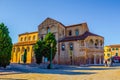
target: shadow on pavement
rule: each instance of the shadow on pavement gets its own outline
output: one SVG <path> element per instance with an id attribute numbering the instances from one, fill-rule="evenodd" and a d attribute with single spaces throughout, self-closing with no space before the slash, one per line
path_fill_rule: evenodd
<path id="1" fill-rule="evenodd" d="M 59 65 L 56 67 L 53 68 L 55 69 L 45 69 L 38 67 L 40 66 L 32 67 L 28 66 L 30 65 L 20 65 L 16 64 L 18 65 L 11 65 L 10 69 L 9 67 L 8 70 L 17 72 L 28 73 L 32 73 L 47 74 L 54 74 L 69 75 L 85 75 L 96 74 L 96 72 L 92 71 L 94 72 L 89 72 L 89 70 L 109 70 L 117 69 L 118 68 L 108 67 L 95 67 L 97 66 L 93 67 L 85 67 L 73 66 Z M 87 72 L 81 71 L 82 70 L 88 70 Z M 21 74 L 19 73 L 12 73 L 15 74 Z M 7 73 L 6 75 L 8 75 Z M 75 71 L 76 70 L 78 71 Z"/>
<path id="2" fill-rule="evenodd" d="M 29 80 L 27 79 L 22 79 L 10 78 L 0 78 L 0 80 Z"/>

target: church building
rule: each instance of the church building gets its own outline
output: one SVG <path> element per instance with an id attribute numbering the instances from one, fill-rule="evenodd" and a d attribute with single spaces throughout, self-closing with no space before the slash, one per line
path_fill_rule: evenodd
<path id="1" fill-rule="evenodd" d="M 91 32 L 90 31 L 86 23 L 75 24 L 67 26 L 64 25 L 60 22 L 50 18 L 46 18 L 38 27 L 38 38 L 42 40 L 45 36 L 46 34 L 50 32 L 53 33 L 57 41 L 57 51 L 55 57 L 53 61 L 53 63 L 58 64 L 75 65 L 96 65 L 103 64 L 104 52 L 104 37 L 101 36 L 93 33 Z"/>

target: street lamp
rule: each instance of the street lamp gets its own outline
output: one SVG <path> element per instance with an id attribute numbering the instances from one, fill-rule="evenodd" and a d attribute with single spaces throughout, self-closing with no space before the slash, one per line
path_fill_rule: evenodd
<path id="1" fill-rule="evenodd" d="M 51 43 L 50 47 L 51 45 L 51 49 L 50 58 L 50 69 L 52 69 L 52 51 L 53 43 Z"/>

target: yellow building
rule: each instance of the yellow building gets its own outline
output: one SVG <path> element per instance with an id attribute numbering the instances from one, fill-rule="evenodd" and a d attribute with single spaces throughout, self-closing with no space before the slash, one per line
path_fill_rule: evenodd
<path id="1" fill-rule="evenodd" d="M 116 44 L 118 45 L 113 45 L 105 46 L 104 49 L 104 58 L 105 60 L 115 56 L 120 56 L 120 44 Z"/>
<path id="2" fill-rule="evenodd" d="M 11 63 L 23 63 L 23 58 L 25 48 L 27 51 L 27 59 L 26 63 L 30 63 L 35 62 L 34 54 L 33 47 L 36 42 L 38 39 L 38 32 L 36 31 L 37 32 L 32 32 L 28 33 L 27 31 L 27 33 L 19 34 L 18 41 L 18 42 L 13 45 L 12 52 Z"/>

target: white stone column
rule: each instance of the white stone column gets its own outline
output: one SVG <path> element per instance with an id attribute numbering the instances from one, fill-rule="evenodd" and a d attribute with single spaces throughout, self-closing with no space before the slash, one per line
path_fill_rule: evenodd
<path id="1" fill-rule="evenodd" d="M 103 64 L 101 62 L 101 55 L 99 55 L 99 64 Z"/>
<path id="2" fill-rule="evenodd" d="M 94 64 L 96 64 L 96 55 L 94 53 Z"/>

